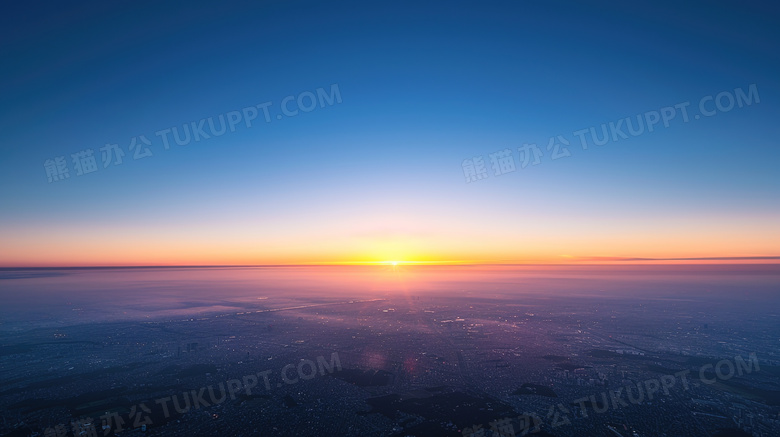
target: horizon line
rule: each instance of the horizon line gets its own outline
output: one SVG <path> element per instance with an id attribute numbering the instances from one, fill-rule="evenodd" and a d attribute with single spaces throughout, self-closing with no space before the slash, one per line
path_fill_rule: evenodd
<path id="1" fill-rule="evenodd" d="M 285 267 L 350 266 L 413 266 L 418 265 L 441 266 L 590 266 L 617 265 L 637 262 L 640 265 L 659 265 L 657 262 L 676 261 L 780 261 L 780 256 L 747 256 L 745 257 L 692 257 L 670 258 L 616 257 L 569 257 L 569 262 L 524 262 L 510 261 L 506 262 L 498 261 L 485 262 L 481 261 L 374 261 L 327 262 L 255 264 L 185 264 L 181 265 L 173 264 L 141 265 L 71 265 L 47 266 L 43 265 L 31 266 L 0 266 L 0 270 L 47 269 L 112 269 L 171 268 L 236 268 L 259 267 Z M 661 265 L 745 265 L 745 263 L 734 263 L 721 262 L 717 263 L 670 263 Z M 772 265 L 778 263 L 770 262 L 763 263 L 751 263 L 757 265 Z M 642 264 L 649 261 L 654 264 Z"/>

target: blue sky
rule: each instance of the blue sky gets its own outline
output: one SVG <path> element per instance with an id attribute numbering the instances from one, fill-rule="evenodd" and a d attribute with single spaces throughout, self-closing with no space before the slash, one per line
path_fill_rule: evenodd
<path id="1" fill-rule="evenodd" d="M 780 240 L 775 224 L 780 217 L 777 130 L 780 65 L 776 8 L 758 3 L 691 4 L 606 2 L 587 6 L 566 2 L 305 2 L 294 1 L 152 3 L 154 2 L 81 2 L 79 6 L 41 2 L 3 6 L 0 78 L 0 204 L 2 265 L 189 262 L 320 261 L 397 256 L 463 259 L 547 259 L 559 255 L 658 256 L 666 253 L 646 243 L 666 238 L 681 245 L 669 250 L 667 256 L 770 255 Z M 756 84 L 760 103 L 686 123 L 677 118 L 666 128 L 584 151 L 576 144 L 571 132 L 690 100 L 694 108 L 701 97 Z M 283 97 L 337 84 L 343 102 L 197 143 L 164 149 L 154 132 L 269 101 L 274 116 Z M 569 137 L 572 157 L 551 161 L 546 149 L 540 165 L 466 184 L 460 162 L 469 157 L 488 154 L 534 142 L 542 146 L 555 134 Z M 97 153 L 107 143 L 116 143 L 127 152 L 124 164 L 76 177 L 70 155 L 89 147 Z M 48 183 L 43 163 L 63 155 L 71 168 L 69 179 Z M 134 161 L 126 147 L 139 134 L 151 139 L 153 156 Z M 158 247 L 160 256 L 143 260 L 142 247 Z"/>

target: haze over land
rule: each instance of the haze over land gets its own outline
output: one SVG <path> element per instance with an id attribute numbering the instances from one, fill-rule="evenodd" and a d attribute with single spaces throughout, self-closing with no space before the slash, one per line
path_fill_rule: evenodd
<path id="1" fill-rule="evenodd" d="M 736 426 L 767 436 L 780 430 L 776 416 L 780 401 L 780 357 L 777 353 L 779 265 L 690 266 L 415 266 L 401 265 L 226 268 L 6 269 L 0 274 L 3 296 L 0 359 L 4 371 L 0 406 L 19 423 L 4 430 L 12 435 L 26 435 L 83 417 L 98 419 L 111 410 L 128 419 L 123 429 L 131 429 L 132 408 L 141 404 L 149 407 L 147 435 L 243 435 L 250 429 L 261 435 L 464 435 L 466 429 L 508 419 L 520 434 L 522 413 L 536 414 L 546 435 L 602 435 L 618 425 L 637 435 L 713 435 Z M 614 407 L 576 403 L 626 385 L 646 397 L 644 382 L 675 376 L 669 394 L 656 393 L 656 402 L 629 402 L 628 388 Z M 244 377 L 257 373 L 267 379 L 238 396 L 219 397 L 218 384 L 233 380 L 252 386 Z M 569 424 L 550 420 L 545 414 L 563 404 Z M 199 386 L 218 390 L 193 405 Z M 310 375 L 300 363 L 320 363 L 320 372 Z M 107 425 L 118 434 L 122 430 L 113 422 Z"/>

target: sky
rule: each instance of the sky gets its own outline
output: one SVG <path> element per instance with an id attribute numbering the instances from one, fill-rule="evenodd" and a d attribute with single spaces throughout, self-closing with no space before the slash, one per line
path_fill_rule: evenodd
<path id="1" fill-rule="evenodd" d="M 780 253 L 780 148 L 780 52 L 779 10 L 767 2 L 597 2 L 588 6 L 573 2 L 470 1 L 466 2 L 317 2 L 287 1 L 221 2 L 4 2 L 0 24 L 0 266 L 217 265 L 387 262 L 568 263 L 655 259 L 665 261 L 776 262 Z M 639 116 L 644 125 L 637 135 L 608 131 L 611 140 L 597 146 L 602 126 Z M 193 123 L 226 120 L 241 116 L 224 134 L 194 141 Z M 677 104 L 674 118 L 650 126 L 649 118 Z M 512 164 L 494 154 L 509 149 Z"/>

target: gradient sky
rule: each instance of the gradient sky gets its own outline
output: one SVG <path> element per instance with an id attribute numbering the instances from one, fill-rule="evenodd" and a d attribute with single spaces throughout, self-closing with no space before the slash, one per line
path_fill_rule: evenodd
<path id="1" fill-rule="evenodd" d="M 85 2 L 78 8 L 62 2 L 5 2 L 0 18 L 0 266 L 259 264 L 398 260 L 506 262 L 570 262 L 598 257 L 683 258 L 780 256 L 780 122 L 780 13 L 761 3 L 702 4 L 605 2 L 596 7 L 562 2 L 310 2 L 285 0 L 250 2 Z M 343 103 L 237 130 L 222 136 L 165 150 L 155 132 L 271 100 L 273 118 L 283 97 L 338 84 Z M 693 115 L 700 97 L 756 85 L 761 102 L 683 124 L 679 116 L 666 128 L 582 151 L 572 132 L 690 100 Z M 495 177 L 488 155 L 508 147 L 514 151 L 525 143 L 538 143 L 545 152 L 540 164 Z M 99 171 L 77 177 L 70 155 L 90 147 L 98 156 Z M 491 176 L 466 184 L 461 162 L 482 154 Z M 49 183 L 43 162 L 64 155 L 71 178 Z M 125 150 L 124 164 L 103 169 L 99 149 L 109 142 Z M 552 161 L 545 145 L 556 134 L 569 138 L 571 156 Z M 154 155 L 133 161 L 129 139 L 144 134 Z"/>

